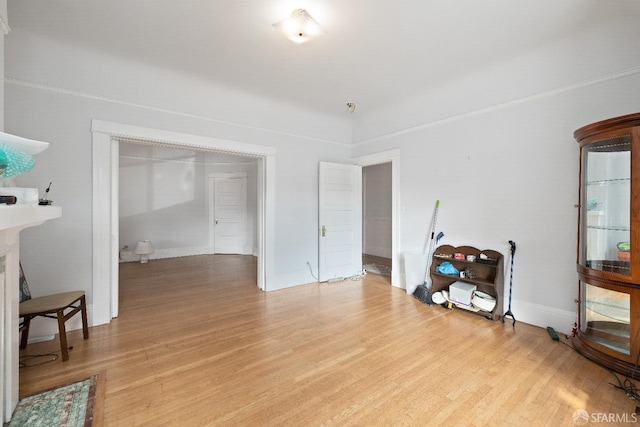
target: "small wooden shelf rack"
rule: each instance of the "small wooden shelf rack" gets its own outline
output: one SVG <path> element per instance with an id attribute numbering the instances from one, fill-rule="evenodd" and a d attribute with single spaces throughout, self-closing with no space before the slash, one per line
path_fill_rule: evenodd
<path id="1" fill-rule="evenodd" d="M 451 284 L 458 281 L 468 283 L 476 286 L 478 290 L 496 298 L 496 307 L 490 312 L 481 310 L 477 311 L 465 310 L 492 320 L 501 319 L 503 312 L 503 300 L 504 278 L 503 257 L 501 253 L 494 250 L 482 250 L 469 246 L 454 247 L 449 245 L 443 245 L 435 249 L 432 260 L 430 272 L 432 283 L 432 293 L 444 290 L 448 291 Z M 441 263 L 446 261 L 450 262 L 457 270 L 464 271 L 470 267 L 475 274 L 474 278 L 437 273 L 436 269 Z M 481 253 L 495 262 L 479 262 Z M 454 259 L 454 253 L 464 254 L 465 259 Z M 470 255 L 475 257 L 475 261 L 468 261 L 466 257 Z"/>

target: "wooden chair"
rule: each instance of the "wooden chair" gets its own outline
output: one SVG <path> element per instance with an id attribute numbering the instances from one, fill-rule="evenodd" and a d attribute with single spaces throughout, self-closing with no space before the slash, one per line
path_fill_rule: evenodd
<path id="1" fill-rule="evenodd" d="M 83 335 L 84 339 L 88 339 L 89 335 L 88 331 L 87 320 L 86 300 L 84 291 L 74 291 L 33 298 L 31 296 L 26 279 L 23 272 L 22 266 L 20 264 L 20 293 L 19 316 L 23 320 L 20 326 L 21 335 L 20 349 L 25 349 L 27 345 L 29 331 L 31 319 L 39 316 L 57 319 L 58 323 L 60 347 L 61 347 L 62 360 L 65 361 L 69 359 L 65 322 L 80 312 L 82 315 Z"/>

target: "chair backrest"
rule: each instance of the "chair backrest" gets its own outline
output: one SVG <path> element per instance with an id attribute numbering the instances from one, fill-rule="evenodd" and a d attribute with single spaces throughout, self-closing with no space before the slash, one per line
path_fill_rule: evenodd
<path id="1" fill-rule="evenodd" d="M 19 263 L 19 289 L 20 303 L 25 301 L 31 299 L 31 295 L 26 278 L 24 274 L 23 269 L 21 263 Z"/>

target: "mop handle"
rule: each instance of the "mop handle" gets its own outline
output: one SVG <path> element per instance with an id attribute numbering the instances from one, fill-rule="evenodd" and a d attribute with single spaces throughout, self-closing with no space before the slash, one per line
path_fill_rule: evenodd
<path id="1" fill-rule="evenodd" d="M 425 284 L 429 283 L 430 275 L 430 269 L 432 261 L 432 252 L 435 248 L 434 247 L 434 238 L 436 225 L 437 221 L 439 206 L 440 201 L 436 200 L 435 208 L 431 226 L 431 236 L 428 249 L 427 256 L 428 254 L 427 262 L 427 266 L 425 274 Z"/>
<path id="2" fill-rule="evenodd" d="M 431 228 L 431 241 L 435 240 L 434 239 L 436 222 L 437 222 L 437 218 L 438 214 L 440 200 L 436 200 L 434 215 Z"/>

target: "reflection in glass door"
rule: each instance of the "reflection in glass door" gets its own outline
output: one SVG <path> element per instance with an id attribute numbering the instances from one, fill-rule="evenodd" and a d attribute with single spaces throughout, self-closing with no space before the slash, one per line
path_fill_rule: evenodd
<path id="1" fill-rule="evenodd" d="M 621 353 L 630 355 L 630 294 L 598 287 L 581 281 L 581 300 L 581 332 L 594 342 Z"/>
<path id="2" fill-rule="evenodd" d="M 581 231 L 580 264 L 591 269 L 630 276 L 630 213 L 631 137 L 625 136 L 605 140 L 584 146 L 582 156 L 583 173 L 586 178 L 581 197 Z"/>

